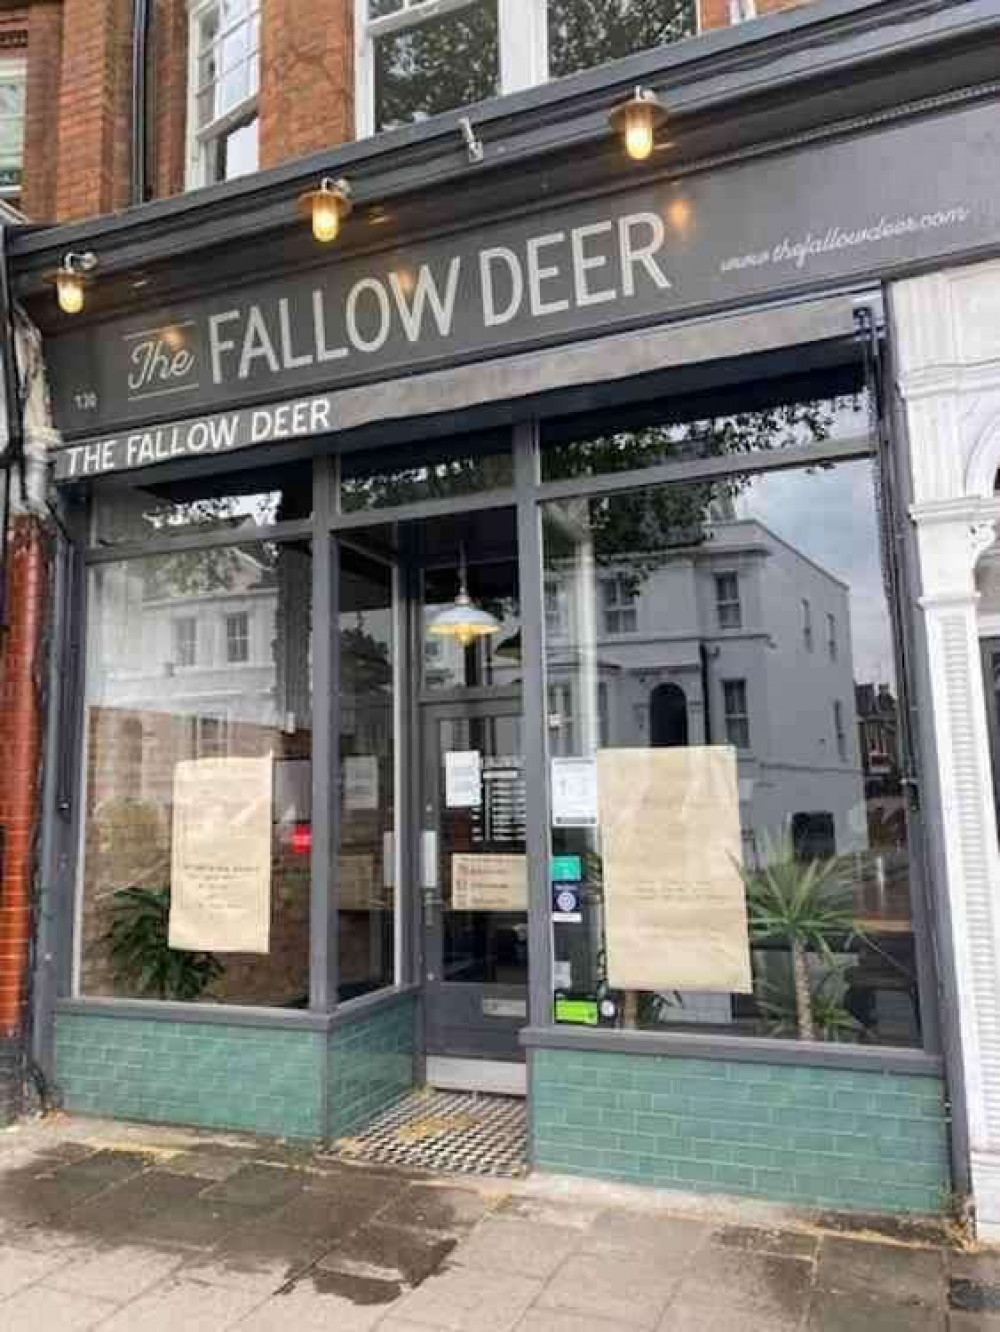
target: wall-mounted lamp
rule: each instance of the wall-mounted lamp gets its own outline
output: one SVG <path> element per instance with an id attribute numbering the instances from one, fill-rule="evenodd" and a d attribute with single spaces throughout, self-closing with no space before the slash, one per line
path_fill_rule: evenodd
<path id="1" fill-rule="evenodd" d="M 352 192 L 349 182 L 343 178 L 335 180 L 324 176 L 317 188 L 302 195 L 299 201 L 303 213 L 310 218 L 313 234 L 316 240 L 323 243 L 329 243 L 335 240 L 339 234 L 342 222 L 347 218 L 353 207 Z"/>
<path id="2" fill-rule="evenodd" d="M 654 146 L 656 131 L 667 119 L 667 111 L 660 99 L 648 88 L 637 86 L 633 95 L 628 101 L 612 110 L 609 117 L 612 127 L 622 138 L 626 153 L 634 160 L 646 160 L 650 155 Z"/>
<path id="3" fill-rule="evenodd" d="M 46 280 L 55 286 L 59 307 L 64 313 L 72 315 L 82 312 L 85 301 L 85 289 L 90 274 L 97 266 L 98 260 L 92 252 L 67 252 L 59 268 L 46 275 Z"/>

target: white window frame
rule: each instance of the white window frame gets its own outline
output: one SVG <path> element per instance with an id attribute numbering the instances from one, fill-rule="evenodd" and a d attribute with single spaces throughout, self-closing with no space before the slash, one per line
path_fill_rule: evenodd
<path id="1" fill-rule="evenodd" d="M 748 683 L 746 677 L 729 677 L 720 681 L 723 705 L 722 711 L 727 742 L 742 752 L 750 751 L 751 745 L 750 711 Z M 727 686 L 739 686 L 742 690 L 743 710 L 729 710 L 729 696 Z M 743 727 L 745 743 L 734 742 L 730 736 L 730 723 Z"/>
<path id="2" fill-rule="evenodd" d="M 627 573 L 607 573 L 599 578 L 600 609 L 603 635 L 609 637 L 619 637 L 637 633 L 639 628 L 639 595 L 637 591 L 627 589 Z M 630 627 L 625 628 L 619 627 L 614 629 L 610 627 L 612 616 L 618 617 L 617 621 L 619 625 L 625 622 L 625 617 L 631 616 L 633 621 Z M 614 598 L 609 601 L 606 595 L 606 588 L 614 588 Z"/>
<path id="3" fill-rule="evenodd" d="M 548 0 L 496 0 L 499 38 L 500 94 L 504 95 L 545 83 L 548 78 Z M 377 133 L 375 125 L 373 62 L 373 41 L 376 37 L 416 26 L 422 21 L 443 16 L 469 6 L 474 0 L 403 0 L 403 7 L 393 14 L 372 20 L 368 19 L 368 0 L 355 0 L 354 22 L 355 42 L 355 138 L 362 139 Z M 701 0 L 694 4 L 696 30 L 701 31 Z M 741 0 L 748 16 L 753 13 L 753 0 Z"/>
<path id="4" fill-rule="evenodd" d="M 838 757 L 842 762 L 846 762 L 848 757 L 847 750 L 847 736 L 844 724 L 844 716 L 843 705 L 840 700 L 833 700 L 834 728 Z"/>
<path id="5" fill-rule="evenodd" d="M 401 8 L 392 14 L 372 20 L 368 19 L 368 0 L 355 0 L 355 137 L 364 139 L 378 132 L 375 126 L 373 42 L 375 38 L 418 26 L 425 21 L 445 16 L 470 6 L 476 0 L 404 0 Z M 546 0 L 495 0 L 497 7 L 501 95 L 546 82 L 548 68 Z"/>
<path id="6" fill-rule="evenodd" d="M 740 577 L 738 570 L 725 570 L 714 573 L 716 615 L 718 628 L 722 630 L 741 629 L 743 625 Z M 735 587 L 735 597 L 722 597 L 722 582 L 727 579 L 732 579 Z M 735 608 L 735 617 L 732 623 L 727 622 L 725 615 Z"/>
<path id="7" fill-rule="evenodd" d="M 21 177 L 17 184 L 5 185 L 0 184 L 0 198 L 17 198 L 22 194 L 26 126 L 27 62 L 24 57 L 1 57 L 0 62 L 0 82 L 21 84 L 24 95 L 24 110 L 21 123 L 21 140 L 19 164 Z"/>
<path id="8" fill-rule="evenodd" d="M 224 658 L 227 665 L 249 665 L 251 660 L 251 620 L 248 610 L 226 612 L 224 622 Z M 242 620 L 244 625 L 244 632 L 231 640 L 230 625 L 237 620 Z M 240 641 L 244 647 L 244 655 L 240 657 L 233 657 L 230 652 L 231 641 Z"/>
<path id="9" fill-rule="evenodd" d="M 175 668 L 183 670 L 190 670 L 197 667 L 199 655 L 198 650 L 199 630 L 197 616 L 188 614 L 174 617 L 171 622 L 172 626 L 172 652 Z M 191 650 L 191 660 L 182 661 L 182 627 L 186 629 L 189 624 L 192 628 L 190 644 Z"/>
<path id="10" fill-rule="evenodd" d="M 200 22 L 204 15 L 221 4 L 221 0 L 190 0 L 188 18 L 188 44 L 186 182 L 189 189 L 198 188 L 214 182 L 210 180 L 208 169 L 209 156 L 218 140 L 245 122 L 249 122 L 258 115 L 259 91 L 255 92 L 237 105 L 202 127 L 198 128 L 199 56 L 198 32 Z M 264 0 L 257 0 L 257 15 L 261 18 Z M 258 48 L 258 90 L 260 79 L 260 53 Z M 237 24 L 225 32 L 234 31 Z M 226 35 L 220 30 L 219 39 Z"/>

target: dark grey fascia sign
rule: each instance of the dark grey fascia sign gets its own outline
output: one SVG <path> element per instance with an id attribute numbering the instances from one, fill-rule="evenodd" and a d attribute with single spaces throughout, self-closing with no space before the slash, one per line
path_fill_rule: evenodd
<path id="1" fill-rule="evenodd" d="M 995 104 L 983 103 L 672 181 L 645 182 L 627 191 L 541 207 L 535 212 L 383 252 L 339 259 L 332 250 L 329 264 L 48 339 L 47 349 L 58 428 L 68 437 L 108 435 L 139 423 L 203 416 L 239 407 L 234 428 L 261 443 L 281 436 L 255 429 L 249 404 L 325 393 L 336 388 L 599 335 L 842 279 L 848 280 L 1000 245 L 1000 123 Z M 112 468 L 89 465 L 75 476 L 148 464 L 141 447 L 125 448 L 129 460 Z"/>

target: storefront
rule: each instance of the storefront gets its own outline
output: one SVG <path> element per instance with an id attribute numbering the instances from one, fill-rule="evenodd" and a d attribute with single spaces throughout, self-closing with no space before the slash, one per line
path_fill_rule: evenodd
<path id="1" fill-rule="evenodd" d="M 772 86 L 763 92 L 737 33 L 652 53 L 479 109 L 465 133 L 454 116 L 186 199 L 16 240 L 14 284 L 43 335 L 59 445 L 53 463 L 63 532 L 46 779 L 47 902 L 38 988 L 42 1060 L 72 1110 L 316 1139 L 349 1134 L 415 1083 L 528 1095 L 534 1168 L 858 1209 L 937 1212 L 969 1184 L 968 1041 L 958 1011 L 961 980 L 933 646 L 915 508 L 922 500 L 906 384 L 925 325 L 899 315 L 928 274 L 989 257 L 1000 241 L 995 85 L 982 83 L 984 7 L 868 29 L 859 4 L 826 6 L 827 49 L 797 46 L 794 15 L 770 25 Z M 638 85 L 652 84 L 677 117 L 647 165 L 627 161 L 607 117 Z M 297 214 L 296 197 L 322 176 L 350 178 L 354 209 L 334 247 L 317 246 Z M 83 248 L 96 254 L 83 315 L 58 316 L 43 275 Z"/>

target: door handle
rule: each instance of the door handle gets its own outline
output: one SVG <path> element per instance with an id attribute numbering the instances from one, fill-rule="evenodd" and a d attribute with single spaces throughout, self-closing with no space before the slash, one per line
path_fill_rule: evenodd
<path id="1" fill-rule="evenodd" d="M 439 888 L 438 859 L 438 834 L 436 830 L 423 830 L 421 837 L 421 886 L 424 890 L 426 899 L 428 890 L 435 891 Z"/>

